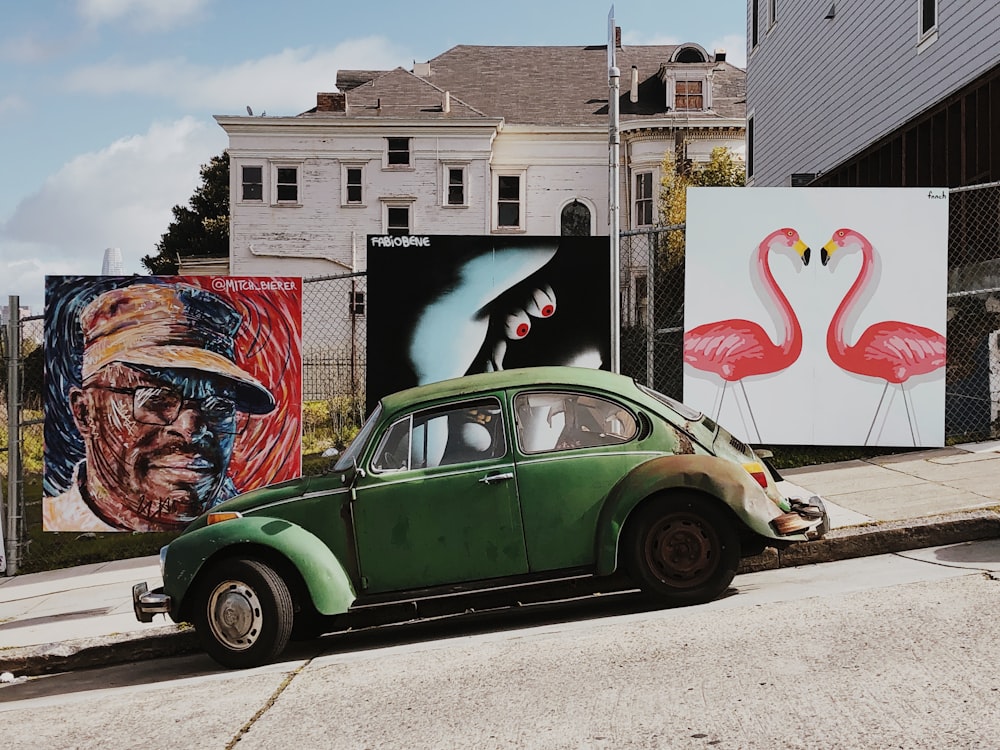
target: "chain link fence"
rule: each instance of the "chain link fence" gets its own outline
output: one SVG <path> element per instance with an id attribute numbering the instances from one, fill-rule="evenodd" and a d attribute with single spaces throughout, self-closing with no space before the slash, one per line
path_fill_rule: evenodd
<path id="1" fill-rule="evenodd" d="M 950 443 L 1000 438 L 1000 183 L 950 190 L 948 311 L 945 432 Z M 8 557 L 7 575 L 154 553 L 172 534 L 76 534 L 41 532 L 42 410 L 42 316 L 22 317 L 11 338 L 7 327 L 0 341 L 4 365 L 0 415 L 9 427 L 0 434 L 0 477 L 4 480 L 0 521 Z M 344 448 L 365 417 L 367 277 L 363 273 L 303 279 L 303 472 L 320 473 L 329 462 L 320 454 L 328 448 Z M 620 244 L 621 302 L 620 371 L 682 401 L 685 225 L 675 225 L 622 234 Z M 15 369 L 21 386 L 9 404 L 6 383 Z"/>

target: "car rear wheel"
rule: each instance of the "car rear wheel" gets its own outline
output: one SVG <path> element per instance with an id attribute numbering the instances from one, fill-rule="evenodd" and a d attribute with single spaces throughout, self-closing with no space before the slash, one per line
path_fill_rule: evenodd
<path id="1" fill-rule="evenodd" d="M 639 508 L 628 524 L 624 550 L 627 566 L 636 583 L 647 593 L 668 604 L 679 605 L 697 604 L 713 600 L 723 593 L 734 578 L 740 559 L 739 538 L 733 520 L 709 499 L 692 494 L 660 497 Z"/>
<path id="2" fill-rule="evenodd" d="M 292 599 L 287 585 L 275 571 L 264 563 L 248 559 L 230 559 L 217 564 L 202 581 L 194 614 L 194 624 L 203 648 L 211 657 L 224 666 L 234 668 L 254 667 L 271 661 L 281 653 L 289 641 L 294 617 Z"/>

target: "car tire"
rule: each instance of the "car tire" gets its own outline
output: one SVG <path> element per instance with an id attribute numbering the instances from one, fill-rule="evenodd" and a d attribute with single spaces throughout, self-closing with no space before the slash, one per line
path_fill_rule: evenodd
<path id="1" fill-rule="evenodd" d="M 711 499 L 690 493 L 657 497 L 637 509 L 627 523 L 623 553 L 628 571 L 642 590 L 662 603 L 678 606 L 702 603 L 715 599 L 726 590 L 736 574 L 740 558 L 740 543 L 734 520 Z"/>
<path id="2" fill-rule="evenodd" d="M 211 569 L 201 583 L 194 613 L 194 625 L 204 650 L 221 665 L 232 668 L 249 668 L 270 662 L 283 651 L 291 635 L 294 616 L 292 599 L 287 585 L 272 568 L 256 560 L 235 558 L 221 562 Z"/>

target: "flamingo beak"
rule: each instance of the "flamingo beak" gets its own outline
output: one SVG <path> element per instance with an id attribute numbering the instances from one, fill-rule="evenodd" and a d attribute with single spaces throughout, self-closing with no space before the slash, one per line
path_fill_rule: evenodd
<path id="1" fill-rule="evenodd" d="M 824 245 L 821 251 L 821 262 L 823 266 L 826 266 L 829 262 L 833 252 L 837 249 L 836 243 L 832 240 L 825 245 Z"/>
<path id="2" fill-rule="evenodd" d="M 811 253 L 811 249 L 801 240 L 797 240 L 793 246 L 793 248 L 801 257 L 804 265 L 808 265 Z"/>

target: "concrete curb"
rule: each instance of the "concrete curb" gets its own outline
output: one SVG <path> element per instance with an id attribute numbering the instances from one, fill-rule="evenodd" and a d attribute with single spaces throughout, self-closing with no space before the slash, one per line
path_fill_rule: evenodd
<path id="1" fill-rule="evenodd" d="M 831 530 L 823 539 L 805 543 L 796 543 L 783 550 L 767 549 L 763 554 L 743 560 L 739 573 L 806 565 L 903 551 L 1000 537 L 1000 512 L 988 509 L 950 513 L 896 521 L 880 521 L 857 526 L 844 527 Z"/>
<path id="2" fill-rule="evenodd" d="M 0 650 L 0 672 L 9 672 L 16 676 L 39 676 L 81 669 L 116 665 L 150 659 L 173 656 L 197 652 L 200 648 L 195 631 L 191 627 L 179 625 L 169 625 L 140 632 L 73 640 Z"/>
<path id="3" fill-rule="evenodd" d="M 781 551 L 770 548 L 760 555 L 742 561 L 739 573 L 806 565 L 1000 537 L 1000 512 L 987 509 L 938 515 L 900 521 L 885 521 L 831 530 L 822 540 L 795 544 Z M 16 676 L 36 676 L 81 669 L 130 663 L 141 660 L 182 655 L 199 651 L 200 647 L 194 630 L 189 626 L 172 624 L 135 633 L 0 650 L 0 672 L 10 672 Z"/>

